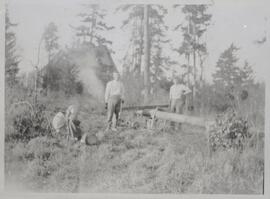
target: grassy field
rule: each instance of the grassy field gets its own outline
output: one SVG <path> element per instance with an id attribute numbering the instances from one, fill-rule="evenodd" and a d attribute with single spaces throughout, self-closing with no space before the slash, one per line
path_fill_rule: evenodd
<path id="1" fill-rule="evenodd" d="M 198 194 L 203 193 L 214 194 L 261 194 L 263 187 L 263 174 L 264 168 L 263 139 L 257 139 L 255 144 L 247 145 L 242 153 L 236 150 L 218 151 L 210 156 L 208 152 L 207 133 L 202 129 L 185 125 L 181 131 L 174 131 L 169 128 L 157 128 L 153 130 L 142 128 L 135 130 L 128 127 L 120 128 L 118 132 L 103 132 L 106 127 L 106 116 L 102 106 L 103 105 L 84 97 L 81 101 L 83 105 L 79 117 L 83 131 L 97 136 L 101 141 L 99 145 L 89 146 L 74 142 L 69 142 L 57 135 L 53 136 L 45 135 L 36 137 L 25 143 L 21 142 L 5 142 L 5 162 L 6 186 L 7 190 L 43 192 L 95 192 L 142 193 L 193 193 Z M 64 108 L 76 99 L 71 97 L 68 101 L 63 99 L 57 101 L 53 100 L 43 99 L 42 103 L 47 104 L 47 110 L 51 112 L 56 106 Z M 123 119 L 129 115 L 122 115 Z"/>

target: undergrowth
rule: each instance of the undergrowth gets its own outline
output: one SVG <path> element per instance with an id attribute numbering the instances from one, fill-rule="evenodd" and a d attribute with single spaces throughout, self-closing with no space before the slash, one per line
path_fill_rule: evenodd
<path id="1" fill-rule="evenodd" d="M 34 135 L 25 140 L 18 138 L 6 139 L 5 146 L 5 171 L 7 188 L 12 182 L 20 183 L 24 190 L 39 192 L 103 192 L 138 193 L 175 193 L 238 194 L 261 194 L 263 185 L 264 157 L 263 148 L 263 138 L 257 137 L 256 144 L 243 145 L 242 150 L 228 147 L 224 150 L 218 150 L 209 155 L 208 138 L 202 129 L 184 125 L 182 131 L 174 131 L 169 128 L 150 130 L 142 128 L 136 129 L 126 127 L 116 132 L 103 133 L 106 126 L 106 116 L 100 103 L 93 104 L 86 99 L 82 99 L 83 108 L 79 115 L 83 132 L 96 135 L 100 140 L 100 145 L 88 146 L 77 142 L 69 141 L 54 133 L 41 132 L 39 128 L 33 128 L 26 134 Z M 46 114 L 51 120 L 56 107 L 63 109 L 72 103 L 74 99 L 66 101 L 60 99 L 55 105 L 45 103 Z M 11 118 L 17 118 L 10 113 L 6 115 L 8 122 L 6 128 L 6 136 L 19 132 L 13 125 Z M 15 113 L 28 117 L 24 110 Z"/>
<path id="2" fill-rule="evenodd" d="M 23 169 L 17 176 L 20 181 L 24 183 L 25 189 L 41 192 L 91 192 L 152 193 L 231 193 L 236 194 L 245 193 L 258 194 L 262 192 L 263 174 L 264 166 L 262 153 L 254 148 L 245 148 L 243 153 L 233 149 L 225 151 L 217 151 L 209 157 L 205 136 L 202 134 L 189 134 L 189 132 L 166 132 L 128 129 L 123 131 L 109 134 L 105 134 L 100 145 L 96 146 L 88 146 L 44 136 L 35 138 L 25 145 L 19 144 L 7 152 L 9 159 L 6 158 L 6 170 L 17 170 L 15 165 L 18 161 L 23 165 Z M 198 146 L 199 143 L 205 147 Z"/>

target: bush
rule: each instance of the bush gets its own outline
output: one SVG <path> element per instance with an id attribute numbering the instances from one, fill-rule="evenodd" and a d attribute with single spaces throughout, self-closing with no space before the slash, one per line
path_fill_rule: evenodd
<path id="1" fill-rule="evenodd" d="M 233 148 L 243 148 L 244 145 L 246 140 L 251 136 L 249 132 L 248 131 L 248 122 L 242 118 L 241 117 L 237 117 L 234 111 L 229 111 L 224 114 L 216 118 L 216 122 L 215 123 L 211 128 L 209 134 L 210 132 L 210 143 L 212 150 L 216 150 L 220 148 L 224 149 Z"/>
<path id="2" fill-rule="evenodd" d="M 73 61 L 68 54 L 61 51 L 60 52 L 56 54 L 50 62 L 43 68 L 42 85 L 41 85 L 47 95 L 48 90 L 49 92 L 56 91 L 63 91 L 66 97 L 67 96 L 71 96 L 77 93 L 80 94 L 83 92 L 83 83 L 79 80 L 78 76 L 79 72 L 78 66 L 73 63 Z"/>
<path id="3" fill-rule="evenodd" d="M 21 102 L 14 104 L 14 107 L 10 107 L 10 109 L 7 117 L 10 123 L 11 120 L 13 124 L 9 124 L 12 126 L 12 130 L 11 130 L 7 133 L 5 137 L 6 141 L 16 141 L 27 142 L 31 139 L 39 136 L 50 135 L 51 135 L 51 131 L 50 122 L 47 117 L 45 110 L 46 108 L 45 106 L 41 104 L 37 104 L 33 106 L 29 103 L 26 100 L 25 102 Z"/>

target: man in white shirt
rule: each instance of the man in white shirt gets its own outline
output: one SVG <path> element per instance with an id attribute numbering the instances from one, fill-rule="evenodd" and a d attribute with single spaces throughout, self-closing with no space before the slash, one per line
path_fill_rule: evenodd
<path id="1" fill-rule="evenodd" d="M 191 90 L 186 86 L 182 83 L 179 82 L 181 81 L 177 78 L 174 78 L 173 80 L 174 84 L 171 86 L 170 91 L 169 97 L 170 103 L 170 108 L 171 112 L 181 114 L 183 113 L 183 110 L 185 105 L 186 99 L 186 95 L 192 92 L 191 91 Z M 180 128 L 180 125 L 179 126 Z"/>
<path id="2" fill-rule="evenodd" d="M 117 122 L 118 122 L 121 105 L 124 101 L 124 88 L 123 84 L 120 80 L 120 76 L 119 73 L 115 72 L 114 74 L 113 72 L 113 80 L 107 83 L 106 89 L 105 92 L 105 103 L 107 108 L 108 114 L 108 125 L 107 130 L 111 129 L 115 131 L 116 129 Z M 113 128 L 112 125 L 112 120 L 114 114 L 115 115 L 116 123 L 115 121 Z"/>

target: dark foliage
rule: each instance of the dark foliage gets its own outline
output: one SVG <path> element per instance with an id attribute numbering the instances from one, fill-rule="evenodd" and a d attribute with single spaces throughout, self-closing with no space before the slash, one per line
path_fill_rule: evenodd
<path id="1" fill-rule="evenodd" d="M 67 97 L 76 94 L 82 94 L 83 92 L 83 86 L 82 82 L 78 80 L 78 68 L 68 56 L 66 53 L 60 52 L 59 53 L 55 55 L 53 59 L 42 69 L 43 71 L 43 75 L 42 88 L 46 90 L 47 91 L 63 91 Z"/>
<path id="2" fill-rule="evenodd" d="M 35 104 L 37 105 L 33 106 L 33 110 L 25 109 L 24 109 L 14 116 L 13 119 L 14 132 L 11 133 L 6 135 L 6 141 L 21 142 L 27 142 L 33 138 L 46 135 L 51 135 L 52 131 L 50 124 L 50 121 L 49 121 L 45 111 L 46 109 L 45 105 L 41 104 Z M 19 106 L 21 105 L 17 105 L 15 106 Z"/>
<path id="3" fill-rule="evenodd" d="M 247 120 L 245 120 L 242 118 L 236 115 L 234 111 L 228 111 L 224 114 L 223 114 L 216 118 L 215 124 L 211 127 L 210 136 L 210 143 L 212 150 L 223 149 L 235 148 L 238 149 L 243 149 L 244 145 L 246 141 L 251 135 L 248 130 L 249 129 Z"/>
<path id="4" fill-rule="evenodd" d="M 16 26 L 18 24 L 13 24 L 10 20 L 8 13 L 8 11 L 6 11 L 5 24 L 5 81 L 7 86 L 12 87 L 17 83 L 17 75 L 19 71 L 18 65 L 20 61 L 19 62 L 19 57 L 16 52 L 16 36 L 14 32 L 13 33 L 12 28 Z"/>

